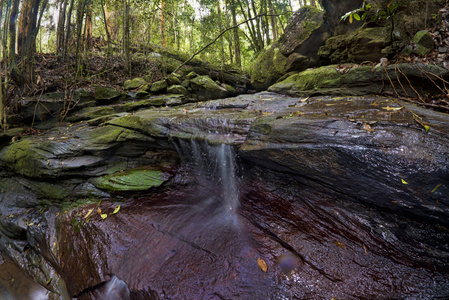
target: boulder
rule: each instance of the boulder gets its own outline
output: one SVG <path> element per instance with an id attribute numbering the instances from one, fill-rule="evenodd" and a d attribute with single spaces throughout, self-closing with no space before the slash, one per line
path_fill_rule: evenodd
<path id="1" fill-rule="evenodd" d="M 109 103 L 113 101 L 118 100 L 122 95 L 123 94 L 114 89 L 109 87 L 95 86 L 94 91 L 94 98 L 96 102 L 101 104 L 105 103 Z"/>
<path id="2" fill-rule="evenodd" d="M 374 67 L 370 66 L 348 65 L 334 65 L 326 66 L 314 69 L 309 69 L 291 76 L 269 87 L 268 90 L 279 93 L 299 96 L 322 95 L 358 95 L 377 94 L 383 92 L 397 93 L 401 96 L 417 97 L 421 95 L 437 95 L 442 91 L 428 78 L 426 74 L 434 74 L 442 78 L 449 78 L 449 70 L 440 65 L 418 63 L 414 64 L 401 63 L 396 65 L 389 65 L 384 67 L 379 64 Z"/>
<path id="3" fill-rule="evenodd" d="M 165 92 L 168 85 L 166 80 L 155 81 L 151 86 L 150 91 L 157 94 L 163 93 Z"/>
<path id="4" fill-rule="evenodd" d="M 167 93 L 172 94 L 181 94 L 185 96 L 188 96 L 190 93 L 184 86 L 180 85 L 173 85 L 167 88 Z"/>
<path id="5" fill-rule="evenodd" d="M 202 76 L 197 76 L 190 80 L 190 85 L 193 91 L 198 97 L 200 101 L 216 99 L 225 98 L 228 94 L 227 90 L 214 82 L 210 77 L 204 75 Z"/>
<path id="6" fill-rule="evenodd" d="M 124 84 L 124 90 L 129 90 L 136 89 L 146 84 L 146 83 L 145 79 L 141 78 L 138 77 L 130 80 L 126 80 Z"/>
<path id="7" fill-rule="evenodd" d="M 251 80 L 251 84 L 258 90 L 266 90 L 269 86 L 273 84 L 282 76 L 287 72 L 287 58 L 280 53 L 279 49 L 273 45 L 267 49 L 257 56 L 256 60 L 251 64 L 249 71 L 250 76 Z"/>
<path id="8" fill-rule="evenodd" d="M 309 6 L 303 6 L 290 17 L 289 22 L 283 34 L 279 39 L 279 50 L 281 54 L 287 57 L 293 53 L 298 53 L 305 56 L 316 53 L 319 47 L 323 44 L 325 40 L 329 37 L 327 33 L 329 29 L 325 23 L 323 18 L 324 12 L 315 7 Z"/>

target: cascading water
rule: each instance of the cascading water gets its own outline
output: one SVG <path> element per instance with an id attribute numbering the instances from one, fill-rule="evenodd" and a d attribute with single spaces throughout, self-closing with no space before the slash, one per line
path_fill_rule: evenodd
<path id="1" fill-rule="evenodd" d="M 236 155 L 233 147 L 225 144 L 215 145 L 210 145 L 205 142 L 179 140 L 174 144 L 177 150 L 185 164 L 192 169 L 197 180 L 198 184 L 205 186 L 215 185 L 217 187 L 216 191 L 220 199 L 218 204 L 222 216 L 231 217 L 236 222 L 237 211 L 239 204 L 239 191 L 237 170 L 236 163 Z"/>

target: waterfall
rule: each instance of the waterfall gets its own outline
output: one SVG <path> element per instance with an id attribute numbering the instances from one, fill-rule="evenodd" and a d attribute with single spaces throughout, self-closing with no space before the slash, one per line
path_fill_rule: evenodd
<path id="1" fill-rule="evenodd" d="M 178 140 L 175 144 L 176 149 L 185 164 L 193 171 L 199 185 L 207 186 L 214 185 L 218 187 L 217 192 L 220 199 L 220 207 L 225 214 L 229 216 L 236 216 L 239 203 L 239 192 L 236 162 L 236 155 L 233 147 L 225 144 L 214 145 L 210 145 L 205 142 Z"/>
<path id="2" fill-rule="evenodd" d="M 105 299 L 112 300 L 126 300 L 130 299 L 130 292 L 126 283 L 118 278 L 114 275 L 108 283 L 106 284 L 105 289 Z"/>

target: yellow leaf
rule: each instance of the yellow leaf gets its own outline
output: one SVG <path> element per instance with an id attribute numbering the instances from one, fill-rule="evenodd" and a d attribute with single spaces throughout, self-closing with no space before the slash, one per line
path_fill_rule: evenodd
<path id="1" fill-rule="evenodd" d="M 116 206 L 116 207 L 112 213 L 112 214 L 116 214 L 120 209 L 120 205 Z"/>
<path id="2" fill-rule="evenodd" d="M 267 272 L 268 267 L 267 266 L 266 262 L 263 259 L 259 258 L 257 259 L 257 263 L 260 268 L 263 272 Z"/>
<path id="3" fill-rule="evenodd" d="M 368 254 L 367 249 L 364 243 L 363 246 L 363 247 L 365 254 Z"/>
<path id="4" fill-rule="evenodd" d="M 84 217 L 84 219 L 88 218 L 91 214 L 93 212 L 94 208 L 90 209 Z"/>
<path id="5" fill-rule="evenodd" d="M 334 241 L 334 242 L 337 246 L 342 248 L 346 248 L 346 247 L 343 243 L 338 241 Z"/>
<path id="6" fill-rule="evenodd" d="M 109 216 L 106 214 L 100 214 L 100 215 L 102 219 L 105 219 Z"/>
<path id="7" fill-rule="evenodd" d="M 382 108 L 387 110 L 388 111 L 397 111 L 402 109 L 402 107 L 392 107 L 388 106 L 386 107 L 382 107 Z"/>
<path id="8" fill-rule="evenodd" d="M 362 128 L 366 131 L 370 132 L 374 132 L 374 128 L 373 130 L 370 125 L 366 123 L 365 122 Z"/>
<path id="9" fill-rule="evenodd" d="M 401 182 L 404 184 L 408 184 L 408 182 L 403 179 L 401 179 Z"/>

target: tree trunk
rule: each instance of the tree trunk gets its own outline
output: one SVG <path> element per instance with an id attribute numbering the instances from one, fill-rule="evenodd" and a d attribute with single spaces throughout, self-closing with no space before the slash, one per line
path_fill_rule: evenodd
<path id="1" fill-rule="evenodd" d="M 269 9 L 270 15 L 270 20 L 272 32 L 273 40 L 277 42 L 278 36 L 276 25 L 276 20 L 274 7 L 272 1 L 273 0 L 268 0 Z"/>
<path id="2" fill-rule="evenodd" d="M 85 51 L 89 51 L 92 47 L 92 4 L 93 3 L 89 2 L 86 9 L 85 32 L 84 30 L 85 47 Z"/>
<path id="3" fill-rule="evenodd" d="M 14 0 L 11 11 L 10 15 L 9 28 L 9 35 L 10 39 L 9 48 L 9 61 L 10 63 L 14 60 L 15 63 L 16 35 L 16 23 L 18 12 L 19 4 L 20 0 Z"/>
<path id="4" fill-rule="evenodd" d="M 165 1 L 161 0 L 161 33 L 162 43 L 163 47 L 166 47 L 165 27 L 164 14 L 164 2 Z"/>
<path id="5" fill-rule="evenodd" d="M 235 62 L 240 68 L 241 66 L 241 59 L 240 46 L 239 33 L 237 25 L 236 13 L 235 0 L 231 0 L 231 10 L 233 27 L 234 43 L 234 48 Z"/>
<path id="6" fill-rule="evenodd" d="M 217 0 L 217 10 L 218 18 L 219 32 L 223 32 L 222 17 L 221 5 L 220 0 Z M 223 37 L 221 37 L 220 40 L 220 55 L 221 63 L 222 67 L 223 67 L 225 60 L 224 48 L 224 44 Z"/>
<path id="7" fill-rule="evenodd" d="M 58 54 L 62 56 L 63 55 L 64 47 L 64 27 L 66 15 L 67 5 L 67 0 L 61 0 L 59 8 L 59 14 L 57 31 L 56 38 L 56 50 Z"/>
<path id="8" fill-rule="evenodd" d="M 66 28 L 63 51 L 63 58 L 66 59 L 67 57 L 68 51 L 70 44 L 71 23 L 72 11 L 73 13 L 74 0 L 71 0 L 70 3 L 69 9 L 66 21 L 66 25 L 65 28 Z"/>
<path id="9" fill-rule="evenodd" d="M 123 12 L 122 43 L 123 47 L 122 48 L 122 52 L 125 63 L 126 68 L 130 74 L 131 72 L 130 55 L 129 42 L 130 44 L 129 33 L 129 7 L 128 0 L 123 0 Z"/>

